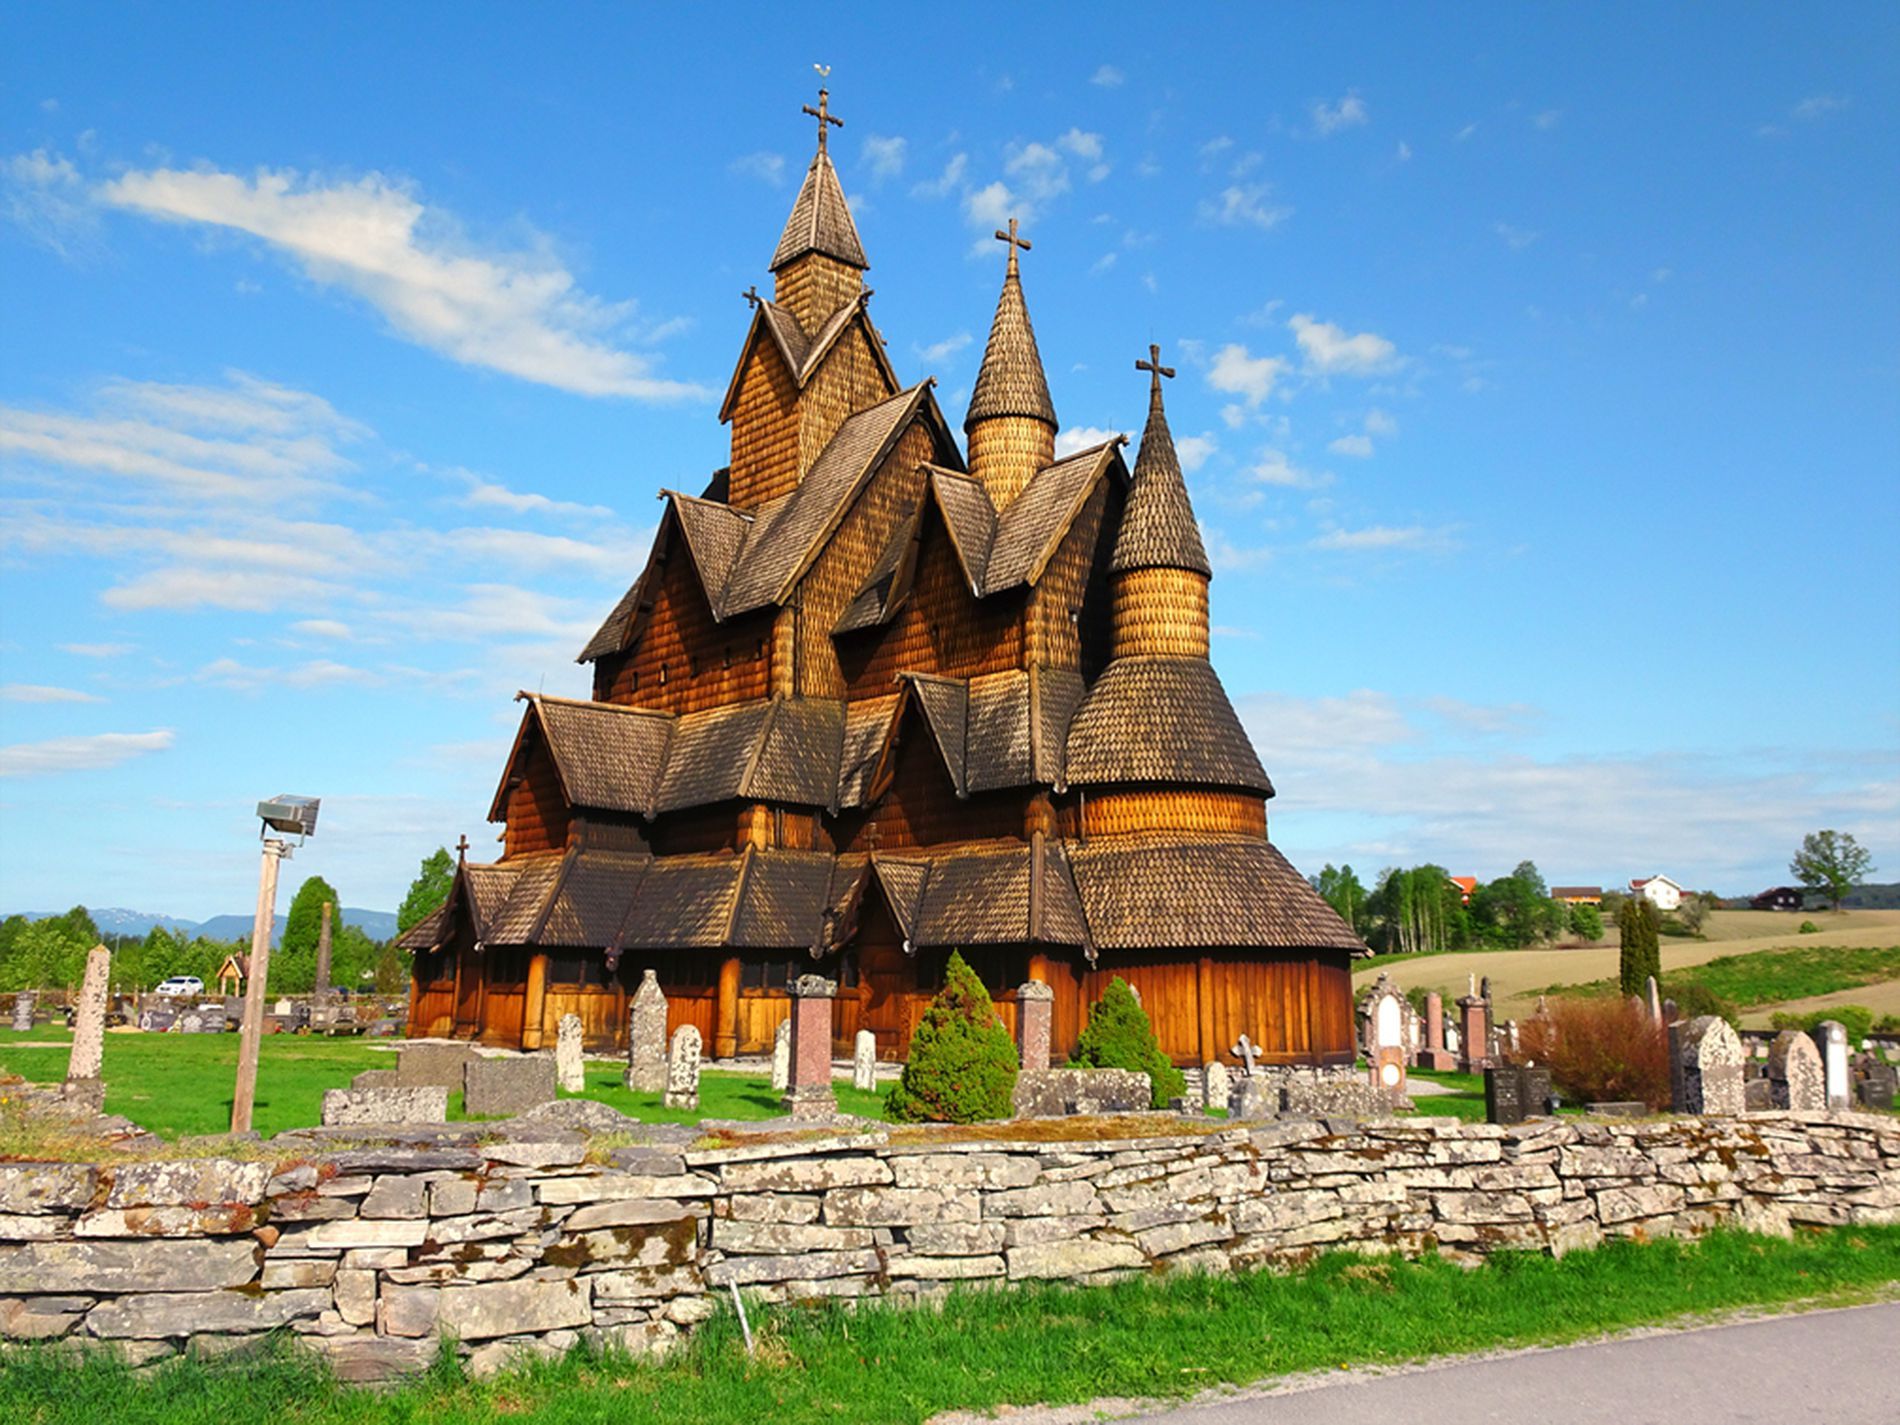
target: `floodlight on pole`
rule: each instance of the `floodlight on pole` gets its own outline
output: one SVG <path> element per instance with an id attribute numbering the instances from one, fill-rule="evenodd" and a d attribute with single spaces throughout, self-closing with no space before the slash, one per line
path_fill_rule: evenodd
<path id="1" fill-rule="evenodd" d="M 231 1132 L 243 1133 L 251 1130 L 275 910 L 275 902 L 279 863 L 293 854 L 293 844 L 282 837 L 295 836 L 299 845 L 315 830 L 320 800 L 313 798 L 282 795 L 257 804 L 256 812 L 261 822 L 262 855 L 259 890 L 240 1035 L 239 1057 L 232 1109 Z"/>

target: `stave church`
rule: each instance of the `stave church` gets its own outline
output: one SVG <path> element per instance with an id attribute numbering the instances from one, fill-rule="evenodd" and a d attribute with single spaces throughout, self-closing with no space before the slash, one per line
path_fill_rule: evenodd
<path id="1" fill-rule="evenodd" d="M 671 1030 L 692 1022 L 715 1058 L 769 1052 L 795 976 L 816 972 L 838 981 L 832 1032 L 841 1055 L 868 1028 L 883 1059 L 901 1059 L 954 950 L 976 968 L 1013 1033 L 1018 986 L 1038 980 L 1054 990 L 1053 1055 L 1063 1062 L 1112 976 L 1137 988 L 1164 1050 L 1182 1065 L 1232 1059 L 1244 1034 L 1267 1065 L 1350 1065 L 1355 1053 L 1349 958 L 1364 946 L 1268 839 L 1269 779 L 1209 660 L 1209 564 L 1166 420 L 1160 352 L 1149 349 L 1147 417 L 1131 472 L 1121 438 L 1057 458 L 1058 421 L 1025 299 L 1022 238 L 1011 222 L 1003 285 L 959 439 L 929 380 L 903 385 L 869 312 L 868 260 L 827 149 L 828 98 L 819 92 L 817 148 L 770 261 L 773 296 L 757 295 L 718 418 L 730 427 L 730 460 L 696 493 L 669 491 L 648 560 L 578 658 L 592 673 L 591 699 L 529 695 L 488 814 L 502 829 L 497 860 L 459 861 L 448 901 L 401 938 L 414 957 L 408 1032 L 531 1050 L 552 1045 L 562 1015 L 579 1015 L 590 1047 L 624 1046 L 632 991 L 652 968 L 667 996 Z"/>

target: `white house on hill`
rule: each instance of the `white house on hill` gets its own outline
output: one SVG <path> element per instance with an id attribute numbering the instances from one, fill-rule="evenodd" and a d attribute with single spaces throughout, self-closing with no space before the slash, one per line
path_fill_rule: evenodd
<path id="1" fill-rule="evenodd" d="M 1682 887 L 1666 876 L 1659 875 L 1651 877 L 1632 879 L 1630 883 L 1631 893 L 1648 899 L 1661 912 L 1675 911 L 1680 905 L 1684 892 Z"/>

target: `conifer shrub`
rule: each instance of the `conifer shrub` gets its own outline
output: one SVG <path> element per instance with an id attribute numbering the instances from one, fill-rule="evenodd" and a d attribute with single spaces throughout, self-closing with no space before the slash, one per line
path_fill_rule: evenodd
<path id="1" fill-rule="evenodd" d="M 1129 986 L 1118 976 L 1112 979 L 1101 1000 L 1092 1006 L 1070 1067 L 1127 1069 L 1147 1073 L 1151 1079 L 1153 1108 L 1165 1108 L 1172 1099 L 1185 1094 L 1185 1076 L 1160 1049 L 1148 1016 Z"/>
<path id="2" fill-rule="evenodd" d="M 1661 918 L 1654 904 L 1641 897 L 1630 897 L 1619 907 L 1617 919 L 1619 934 L 1619 983 L 1623 994 L 1641 997 L 1647 994 L 1647 979 L 1653 975 L 1660 984 L 1662 978 L 1659 937 Z"/>
<path id="3" fill-rule="evenodd" d="M 925 1011 L 914 1034 L 901 1080 L 886 1097 L 886 1113 L 892 1121 L 969 1123 L 1010 1117 L 1019 1058 L 1011 1036 L 997 1017 L 988 990 L 960 954 L 953 951 L 947 963 L 944 986 Z"/>

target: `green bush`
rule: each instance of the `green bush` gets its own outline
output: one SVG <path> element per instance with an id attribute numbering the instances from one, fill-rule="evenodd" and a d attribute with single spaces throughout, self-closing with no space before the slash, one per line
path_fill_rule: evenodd
<path id="1" fill-rule="evenodd" d="M 1568 922 L 1570 931 L 1581 939 L 1593 942 L 1602 938 L 1604 933 L 1603 919 L 1598 907 L 1583 903 L 1570 905 L 1568 912 Z"/>
<path id="2" fill-rule="evenodd" d="M 1871 1026 L 1873 1031 L 1885 1034 L 1900 1033 L 1900 1014 L 1889 1014 L 1879 1016 Z"/>
<path id="3" fill-rule="evenodd" d="M 1118 976 L 1112 979 L 1101 1000 L 1091 1007 L 1087 1026 L 1081 1034 L 1071 1067 L 1128 1069 L 1147 1073 L 1152 1081 L 1152 1107 L 1163 1108 L 1174 1098 L 1185 1094 L 1185 1077 L 1160 1050 L 1148 1016 L 1129 986 Z"/>
<path id="4" fill-rule="evenodd" d="M 1804 920 L 1798 928 L 1798 934 L 1816 934 L 1820 932 L 1820 927 L 1810 920 Z"/>
<path id="5" fill-rule="evenodd" d="M 1695 980 L 1668 983 L 1664 992 L 1675 1001 L 1681 1018 L 1688 1020 L 1707 1015 L 1719 1017 L 1729 1023 L 1731 1027 L 1739 1029 L 1739 1011 L 1735 1004 L 1723 998 L 1707 985 Z"/>
<path id="6" fill-rule="evenodd" d="M 887 1114 L 893 1121 L 966 1123 L 1010 1117 L 1019 1059 L 1010 1035 L 997 1017 L 988 990 L 958 952 L 952 952 L 946 968 L 944 987 L 925 1011 L 914 1034 L 901 1080 L 886 1097 Z"/>
<path id="7" fill-rule="evenodd" d="M 1771 1016 L 1771 1026 L 1777 1030 L 1792 1029 L 1810 1032 L 1821 1023 L 1830 1020 L 1840 1023 L 1845 1028 L 1849 1045 L 1856 1045 L 1872 1031 L 1874 1019 L 1873 1011 L 1863 1006 L 1855 1005 L 1839 1005 L 1831 1008 L 1798 1014 L 1786 1012 L 1777 1012 Z"/>
<path id="8" fill-rule="evenodd" d="M 1623 994 L 1641 997 L 1647 993 L 1647 981 L 1652 976 L 1660 983 L 1662 979 L 1659 942 L 1660 916 L 1655 906 L 1645 898 L 1631 896 L 1619 906 L 1617 917 L 1620 950 L 1619 963 L 1619 985 Z"/>

